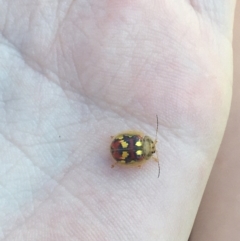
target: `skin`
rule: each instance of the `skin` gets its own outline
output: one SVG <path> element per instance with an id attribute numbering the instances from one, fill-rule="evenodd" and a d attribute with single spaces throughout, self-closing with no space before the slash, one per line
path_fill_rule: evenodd
<path id="1" fill-rule="evenodd" d="M 211 170 L 221 142 L 229 114 L 232 91 L 232 32 L 235 1 L 228 0 L 156 1 L 93 1 L 37 1 L 33 0 L 15 1 L 0 1 L 0 42 L 0 154 L 1 173 L 0 178 L 0 240 L 46 240 L 122 240 L 154 240 L 179 241 L 188 239 Z M 157 178 L 157 162 L 149 161 L 141 168 L 110 168 L 113 163 L 109 149 L 112 135 L 129 129 L 140 130 L 151 137 L 155 137 L 156 113 L 159 119 L 159 126 L 157 148 L 161 164 L 161 177 Z"/>
<path id="2" fill-rule="evenodd" d="M 240 200 L 239 191 L 240 186 L 239 177 L 240 164 L 239 161 L 240 152 L 239 148 L 240 138 L 239 132 L 240 128 L 240 110 L 239 106 L 240 100 L 240 82 L 239 84 L 240 72 L 239 66 L 240 62 L 240 34 L 239 30 L 240 26 L 240 1 L 237 2 L 235 21 L 233 44 L 234 62 L 233 95 L 231 109 L 229 118 L 225 134 L 216 160 L 203 197 L 189 241 L 198 241 L 207 240 L 216 241 L 239 240 L 240 234 L 239 224 L 240 222 L 240 215 L 239 204 Z"/>

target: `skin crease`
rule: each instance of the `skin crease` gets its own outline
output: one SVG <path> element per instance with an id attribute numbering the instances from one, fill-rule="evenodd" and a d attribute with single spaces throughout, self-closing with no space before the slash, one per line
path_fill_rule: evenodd
<path id="1" fill-rule="evenodd" d="M 69 240 L 131 241 L 138 240 L 185 241 L 189 237 L 201 198 L 222 139 L 229 113 L 232 89 L 232 32 L 235 1 L 226 0 L 136 1 L 84 1 L 80 0 L 64 1 L 9 0 L 0 2 L 0 32 L 0 166 L 0 240 L 8 241 Z M 157 162 L 149 161 L 141 168 L 110 168 L 113 162 L 109 150 L 112 135 L 127 130 L 139 130 L 154 139 L 157 113 L 159 120 L 159 127 L 157 148 L 161 164 L 161 177 L 157 178 Z"/>
<path id="2" fill-rule="evenodd" d="M 233 36 L 234 73 L 233 84 L 233 96 L 230 114 L 225 134 L 216 160 L 205 191 L 197 216 L 189 241 L 203 241 L 207 240 L 216 241 L 239 240 L 240 234 L 239 226 L 240 220 L 239 201 L 240 202 L 239 188 L 240 184 L 239 173 L 240 166 L 239 159 L 239 145 L 240 139 L 239 131 L 240 127 L 239 102 L 240 102 L 239 87 L 240 69 L 239 71 L 240 59 L 240 30 L 239 32 L 240 24 L 240 3 L 238 0 L 235 12 L 236 13 Z"/>

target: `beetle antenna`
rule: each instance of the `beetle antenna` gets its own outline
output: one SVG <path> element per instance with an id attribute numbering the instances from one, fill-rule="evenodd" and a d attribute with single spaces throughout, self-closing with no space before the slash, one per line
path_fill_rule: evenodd
<path id="1" fill-rule="evenodd" d="M 158 124 L 159 126 L 158 119 L 158 115 L 156 115 L 157 123 L 156 134 L 155 141 L 155 145 L 157 143 L 158 129 Z M 158 179 L 160 176 L 160 165 L 159 161 L 158 152 L 156 151 L 157 156 L 158 168 Z"/>
<path id="2" fill-rule="evenodd" d="M 156 153 L 157 154 L 158 168 L 158 179 L 160 176 L 160 165 L 158 155 L 157 151 Z"/>
<path id="3" fill-rule="evenodd" d="M 159 123 L 158 125 L 158 115 L 156 115 L 157 123 L 156 133 L 155 142 L 157 142 L 157 138 L 158 128 Z"/>

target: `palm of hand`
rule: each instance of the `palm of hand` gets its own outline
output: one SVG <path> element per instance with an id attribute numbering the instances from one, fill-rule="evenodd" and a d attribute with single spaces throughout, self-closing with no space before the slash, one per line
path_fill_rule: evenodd
<path id="1" fill-rule="evenodd" d="M 2 206 L 0 222 L 3 240 L 14 240 L 20 237 L 24 240 L 43 230 L 47 241 L 53 232 L 52 240 L 126 240 L 130 236 L 134 240 L 167 240 L 170 234 L 182 241 L 187 237 L 195 214 L 213 161 L 219 146 L 226 122 L 231 94 L 231 67 L 229 63 L 231 46 L 227 36 L 217 27 L 217 23 L 211 23 L 206 17 L 197 15 L 193 8 L 187 4 L 166 6 L 146 9 L 141 5 L 116 6 L 112 3 L 106 6 L 92 5 L 77 1 L 73 1 L 67 5 L 40 5 L 35 12 L 35 6 L 22 6 L 12 9 L 12 21 L 6 21 L 2 28 L 2 67 L 1 86 L 2 98 L 0 131 L 2 152 L 1 195 L 7 201 Z M 156 179 L 157 169 L 156 163 L 150 162 L 140 169 L 131 169 L 111 168 L 111 161 L 109 152 L 110 136 L 127 129 L 139 129 L 151 136 L 155 136 L 155 114 L 159 115 L 159 130 L 158 149 L 163 171 L 160 180 Z M 192 206 L 184 205 L 190 198 Z M 44 240 L 39 235 L 33 240 Z M 176 234 L 171 234 L 174 227 Z"/>

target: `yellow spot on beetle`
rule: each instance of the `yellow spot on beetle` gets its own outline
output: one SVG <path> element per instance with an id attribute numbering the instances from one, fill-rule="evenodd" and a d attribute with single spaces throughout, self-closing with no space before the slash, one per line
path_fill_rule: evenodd
<path id="1" fill-rule="evenodd" d="M 142 142 L 140 141 L 138 141 L 134 144 L 139 147 L 142 146 Z"/>
<path id="2" fill-rule="evenodd" d="M 129 156 L 129 153 L 125 151 L 123 151 L 122 154 L 122 159 L 124 159 Z"/>
<path id="3" fill-rule="evenodd" d="M 124 148 L 128 147 L 128 143 L 126 141 L 122 140 L 120 142 L 123 148 Z"/>

